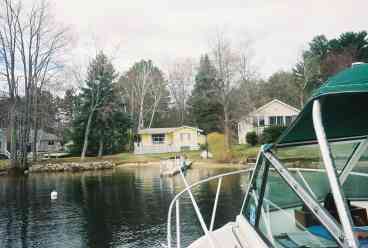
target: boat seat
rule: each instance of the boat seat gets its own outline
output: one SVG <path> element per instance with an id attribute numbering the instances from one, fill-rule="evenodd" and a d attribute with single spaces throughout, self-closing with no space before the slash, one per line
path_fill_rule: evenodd
<path id="1" fill-rule="evenodd" d="M 332 248 L 337 248 L 337 246 L 335 242 L 331 240 L 325 238 L 321 236 L 311 234 L 311 233 L 304 231 L 306 232 L 300 232 L 283 234 L 277 237 L 276 238 L 277 242 L 283 246 L 281 247 L 290 248 L 299 248 L 303 247 L 304 248 L 311 247 Z"/>
<path id="2" fill-rule="evenodd" d="M 321 225 L 314 225 L 316 226 L 312 226 L 308 227 L 309 232 L 315 235 L 323 238 L 329 240 L 333 240 L 332 236 L 331 235 L 327 230 L 326 228 Z M 362 239 L 359 239 L 360 247 L 368 248 L 368 239 L 366 238 Z M 362 226 L 360 227 L 353 227 L 353 230 L 356 231 L 364 232 L 368 232 L 368 226 Z"/>
<path id="3" fill-rule="evenodd" d="M 301 209 L 295 209 L 294 214 L 298 224 L 299 224 L 303 227 L 301 227 L 297 225 L 301 229 L 320 224 L 317 218 L 311 213 L 309 209 L 305 208 Z M 366 209 L 358 206 L 350 205 L 350 210 L 354 225 L 357 226 L 368 226 L 368 218 Z M 338 221 L 339 221 L 338 214 L 330 209 L 330 214 Z"/>

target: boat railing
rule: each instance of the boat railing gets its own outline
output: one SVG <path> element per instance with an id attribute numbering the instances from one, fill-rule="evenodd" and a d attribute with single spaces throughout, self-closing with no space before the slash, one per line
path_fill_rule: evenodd
<path id="1" fill-rule="evenodd" d="M 185 183 L 185 188 L 174 197 L 170 204 L 168 212 L 167 233 L 167 247 L 172 248 L 172 220 L 171 220 L 174 207 L 175 206 L 176 241 L 176 248 L 181 248 L 181 242 L 180 219 L 180 198 L 185 194 L 183 193 L 188 193 L 195 212 L 196 216 L 207 239 L 209 243 L 209 247 L 216 248 L 215 243 L 212 237 L 212 233 L 214 226 L 218 204 L 219 196 L 221 190 L 222 182 L 223 178 L 229 176 L 236 175 L 244 173 L 248 173 L 253 170 L 252 168 L 250 169 L 244 169 L 226 173 L 210 177 L 192 184 L 188 185 L 183 175 L 184 185 Z M 213 206 L 212 211 L 211 217 L 209 225 L 206 224 L 191 190 L 195 187 L 204 183 L 206 183 L 217 180 L 217 188 Z"/>

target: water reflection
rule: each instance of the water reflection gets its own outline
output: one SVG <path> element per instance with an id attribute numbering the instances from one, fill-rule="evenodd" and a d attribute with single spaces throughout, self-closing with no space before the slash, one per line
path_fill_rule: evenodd
<path id="1" fill-rule="evenodd" d="M 0 178 L 0 247 L 90 247 L 94 248 L 115 247 L 161 247 L 161 243 L 166 243 L 166 224 L 168 208 L 171 200 L 183 187 L 180 177 L 160 179 L 158 168 L 128 168 L 97 172 L 88 172 L 77 174 L 39 174 L 31 175 L 27 178 L 16 179 L 5 177 Z M 224 181 L 220 197 L 218 213 L 215 226 L 223 225 L 229 220 L 229 216 L 234 219 L 240 208 L 244 187 L 239 187 L 247 182 L 247 176 L 233 176 Z M 187 196 L 181 201 L 182 228 L 184 240 L 188 242 L 202 234 Z M 217 181 L 199 186 L 194 189 L 194 194 L 208 224 L 217 187 Z M 188 171 L 187 175 L 188 181 L 192 182 L 228 171 L 223 169 L 205 169 L 201 168 Z M 58 198 L 55 202 L 50 200 L 50 192 L 54 189 L 58 190 Z"/>

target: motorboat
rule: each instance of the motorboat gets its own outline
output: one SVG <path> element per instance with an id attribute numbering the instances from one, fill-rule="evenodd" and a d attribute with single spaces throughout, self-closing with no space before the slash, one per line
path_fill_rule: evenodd
<path id="1" fill-rule="evenodd" d="M 262 145 L 254 168 L 222 174 L 190 185 L 185 181 L 185 189 L 175 196 L 169 208 L 167 228 L 167 247 L 181 247 L 180 199 L 188 193 L 204 235 L 184 246 L 191 248 L 252 248 L 275 247 L 279 248 L 336 247 L 356 248 L 361 247 L 368 247 L 368 220 L 367 216 L 368 196 L 368 109 L 368 64 L 357 63 L 331 77 L 318 89 L 313 94 L 297 117 L 275 143 Z M 250 176 L 249 184 L 242 200 L 242 205 L 236 218 L 218 228 L 214 228 L 221 186 L 224 177 L 247 172 Z M 205 222 L 197 202 L 191 190 L 195 187 L 213 180 L 218 182 L 210 223 Z"/>

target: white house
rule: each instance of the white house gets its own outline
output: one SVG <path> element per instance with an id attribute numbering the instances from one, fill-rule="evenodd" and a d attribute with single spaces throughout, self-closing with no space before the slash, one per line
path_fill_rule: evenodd
<path id="1" fill-rule="evenodd" d="M 279 100 L 275 99 L 252 112 L 247 116 L 241 119 L 238 124 L 238 136 L 239 144 L 246 144 L 246 135 L 248 132 L 255 131 L 258 135 L 262 133 L 265 127 L 274 126 L 288 126 L 295 118 L 299 114 L 300 110 L 285 103 Z"/>

